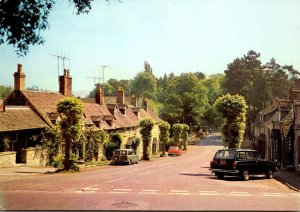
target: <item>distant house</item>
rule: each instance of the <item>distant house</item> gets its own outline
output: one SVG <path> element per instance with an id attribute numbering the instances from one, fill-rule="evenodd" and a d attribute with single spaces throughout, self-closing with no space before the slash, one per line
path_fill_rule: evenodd
<path id="1" fill-rule="evenodd" d="M 288 99 L 275 99 L 267 104 L 263 110 L 259 112 L 255 122 L 255 136 L 256 140 L 255 145 L 263 158 L 279 161 L 282 168 L 291 168 L 300 171 L 300 159 L 299 155 L 300 151 L 300 80 L 296 80 L 293 87 L 290 91 Z"/>
<path id="2" fill-rule="evenodd" d="M 18 163 L 25 163 L 29 165 L 45 165 L 46 161 L 45 157 L 46 151 L 42 152 L 35 149 L 31 140 L 36 139 L 41 132 L 47 127 L 54 127 L 59 118 L 56 109 L 56 105 L 59 100 L 67 96 L 72 96 L 72 78 L 69 71 L 65 69 L 63 75 L 59 77 L 59 92 L 53 92 L 33 91 L 25 90 L 25 74 L 22 69 L 22 65 L 18 64 L 17 72 L 14 73 L 14 90 L 8 98 L 4 100 L 0 100 L 0 139 L 9 143 L 10 149 L 5 149 L 5 142 L 1 142 L 0 150 L 0 166 L 11 166 L 11 164 Z M 118 90 L 115 102 L 111 102 L 111 97 L 105 97 L 100 86 L 97 86 L 97 91 L 94 99 L 82 99 L 84 107 L 84 129 L 90 129 L 94 131 L 105 130 L 108 134 L 119 133 L 123 136 L 121 148 L 130 147 L 137 138 L 141 138 L 139 131 L 139 122 L 145 118 L 151 118 L 155 123 L 152 139 L 152 153 L 157 154 L 159 150 L 158 137 L 159 137 L 158 124 L 161 120 L 154 112 L 148 109 L 147 100 L 143 100 L 143 108 L 138 108 L 135 96 L 130 97 L 130 102 L 125 102 L 124 92 L 122 86 Z M 142 152 L 142 145 L 139 145 L 138 152 Z M 31 157 L 32 153 L 40 157 Z M 1 161 L 11 161 L 5 162 L 1 165 Z M 60 150 L 62 152 L 64 147 L 62 146 Z M 9 150 L 12 153 L 7 156 Z M 104 102 L 109 101 L 109 103 Z"/>

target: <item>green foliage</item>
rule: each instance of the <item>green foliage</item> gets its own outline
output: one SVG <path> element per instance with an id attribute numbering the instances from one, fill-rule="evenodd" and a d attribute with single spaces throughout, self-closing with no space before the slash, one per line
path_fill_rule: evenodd
<path id="1" fill-rule="evenodd" d="M 59 123 L 60 131 L 62 138 L 65 142 L 66 143 L 64 168 L 67 172 L 71 167 L 71 165 L 70 156 L 72 152 L 72 142 L 74 142 L 78 140 L 80 135 L 82 134 L 82 124 L 81 120 L 83 115 L 83 105 L 82 101 L 77 99 L 73 97 L 66 97 L 62 99 L 57 103 L 57 110 L 60 115 L 61 119 Z"/>
<path id="2" fill-rule="evenodd" d="M 85 154 L 86 152 L 86 161 L 95 161 L 99 160 L 98 156 L 101 151 L 102 144 L 106 141 L 107 137 L 107 133 L 104 131 L 98 131 L 90 130 L 85 133 L 86 135 Z"/>
<path id="3" fill-rule="evenodd" d="M 0 86 L 0 98 L 6 98 L 7 97 L 12 93 L 13 89 L 11 86 Z"/>
<path id="4" fill-rule="evenodd" d="M 152 119 L 146 118 L 141 121 L 140 124 L 141 130 L 140 128 L 140 133 L 142 137 L 143 143 L 143 159 L 145 160 L 149 160 L 150 158 L 150 146 L 152 135 L 152 133 L 151 133 L 154 126 L 154 121 L 153 123 Z"/>
<path id="5" fill-rule="evenodd" d="M 114 149 L 115 150 L 120 148 L 122 141 L 122 135 L 118 133 L 112 135 L 108 142 L 104 143 L 105 153 L 106 158 L 109 160 L 111 159 Z"/>
<path id="6" fill-rule="evenodd" d="M 59 132 L 57 127 L 55 126 L 51 128 L 47 127 L 41 134 L 41 141 L 42 147 L 47 149 L 49 153 L 49 163 L 51 164 L 54 160 L 54 158 L 58 155 L 59 147 L 60 143 L 61 145 L 61 135 Z"/>
<path id="7" fill-rule="evenodd" d="M 39 45 L 44 43 L 45 41 L 41 35 L 41 31 L 46 30 L 49 26 L 48 19 L 49 15 L 53 8 L 55 4 L 55 0 L 21 0 L 23 1 L 15 0 L 0 0 L 0 21 L 1 25 L 0 30 L 0 44 L 4 44 L 5 40 L 8 45 L 11 45 L 17 48 L 16 53 L 20 56 L 24 56 L 29 50 L 29 45 Z M 87 13 L 91 10 L 91 2 L 94 0 L 68 0 L 76 7 L 76 14 Z"/>
<path id="8" fill-rule="evenodd" d="M 188 136 L 189 126 L 185 124 L 182 124 L 182 134 L 181 136 L 184 148 L 182 149 L 185 150 L 187 149 L 187 144 Z"/>
<path id="9" fill-rule="evenodd" d="M 159 138 L 162 143 L 163 147 L 163 150 L 162 155 L 165 155 L 166 148 L 165 148 L 167 143 L 169 142 L 169 138 L 170 134 L 169 129 L 170 131 L 170 124 L 167 122 L 163 122 L 161 123 L 160 123 L 158 127 L 159 127 L 160 133 Z"/>
<path id="10" fill-rule="evenodd" d="M 58 155 L 57 155 L 52 158 L 51 165 L 56 168 L 59 169 L 63 169 L 64 165 L 63 163 L 64 159 L 64 155 L 60 154 Z"/>
<path id="11" fill-rule="evenodd" d="M 173 143 L 178 146 L 181 146 L 181 138 L 183 129 L 183 125 L 181 124 L 175 124 L 172 126 L 173 134 Z"/>
<path id="12" fill-rule="evenodd" d="M 144 71 L 145 72 L 139 72 L 134 78 L 131 83 L 131 92 L 135 94 L 137 98 L 139 98 L 146 97 L 151 99 L 155 99 L 156 97 L 157 84 L 156 79 L 152 73 Z"/>
<path id="13" fill-rule="evenodd" d="M 223 126 L 222 124 L 223 141 L 224 145 L 232 148 L 239 147 L 243 139 L 244 134 L 246 125 L 245 126 L 246 120 L 247 106 L 244 97 L 239 95 L 232 95 L 228 94 L 222 96 L 217 99 L 214 105 L 217 111 L 221 113 L 224 119 Z"/>

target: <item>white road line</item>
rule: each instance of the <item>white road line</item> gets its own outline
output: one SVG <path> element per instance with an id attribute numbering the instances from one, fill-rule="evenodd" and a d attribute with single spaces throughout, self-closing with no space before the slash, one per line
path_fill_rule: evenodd
<path id="1" fill-rule="evenodd" d="M 120 192 L 122 191 L 118 192 L 117 191 L 115 192 L 107 192 L 110 193 L 122 194 L 129 193 L 127 192 Z"/>
<path id="2" fill-rule="evenodd" d="M 115 191 L 132 191 L 132 189 L 112 189 Z"/>
<path id="3" fill-rule="evenodd" d="M 281 197 L 286 196 L 281 193 L 266 193 L 262 196 L 271 197 Z"/>
<path id="4" fill-rule="evenodd" d="M 249 192 L 229 192 L 232 194 L 249 194 Z"/>
<path id="5" fill-rule="evenodd" d="M 147 174 L 158 171 L 156 170 L 152 171 L 145 172 L 138 174 L 139 175 L 143 175 Z"/>
<path id="6" fill-rule="evenodd" d="M 127 177 L 122 177 L 124 178 L 119 178 L 111 180 L 105 181 L 104 183 L 112 182 L 124 179 Z"/>
<path id="7" fill-rule="evenodd" d="M 189 195 L 189 193 L 174 193 L 176 192 L 172 193 L 172 192 L 167 194 L 172 195 Z"/>
<path id="8" fill-rule="evenodd" d="M 155 192 L 138 192 L 138 194 L 158 194 Z"/>
<path id="9" fill-rule="evenodd" d="M 98 191 L 99 189 L 100 188 L 95 188 L 87 187 L 82 190 L 87 191 Z"/>
<path id="10" fill-rule="evenodd" d="M 166 167 L 160 168 L 160 170 L 166 169 L 174 166 L 168 166 Z"/>
<path id="11" fill-rule="evenodd" d="M 172 190 L 169 192 L 180 193 L 188 193 L 188 191 L 184 190 Z"/>

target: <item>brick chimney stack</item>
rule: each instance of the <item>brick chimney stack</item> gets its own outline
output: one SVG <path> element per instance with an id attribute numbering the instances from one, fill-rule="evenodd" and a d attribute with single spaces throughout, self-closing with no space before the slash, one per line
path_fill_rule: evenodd
<path id="1" fill-rule="evenodd" d="M 147 111 L 148 111 L 148 101 L 146 97 L 143 99 L 142 108 Z"/>
<path id="2" fill-rule="evenodd" d="M 25 88 L 25 74 L 26 73 L 22 72 L 22 64 L 18 64 L 17 72 L 14 73 L 14 90 L 24 90 Z"/>
<path id="3" fill-rule="evenodd" d="M 97 84 L 96 91 L 96 103 L 100 105 L 104 105 L 105 104 L 104 97 L 104 93 L 100 84 Z"/>
<path id="4" fill-rule="evenodd" d="M 123 87 L 119 87 L 117 93 L 117 98 L 116 96 L 117 100 L 116 98 L 117 104 L 124 104 L 125 103 L 124 92 Z"/>
<path id="5" fill-rule="evenodd" d="M 135 107 L 137 107 L 137 99 L 135 95 L 133 93 L 131 99 L 131 104 Z"/>
<path id="6" fill-rule="evenodd" d="M 64 74 L 63 76 L 59 76 L 59 92 L 63 94 L 65 96 L 72 96 L 72 77 L 70 75 L 70 71 L 68 69 L 64 69 Z"/>

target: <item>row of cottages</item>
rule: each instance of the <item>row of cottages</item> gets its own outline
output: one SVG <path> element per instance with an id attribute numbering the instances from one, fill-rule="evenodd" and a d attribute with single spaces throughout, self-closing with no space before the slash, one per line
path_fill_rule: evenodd
<path id="1" fill-rule="evenodd" d="M 65 97 L 72 96 L 72 78 L 69 71 L 65 69 L 63 75 L 59 77 L 59 92 L 53 92 L 33 91 L 25 89 L 25 74 L 22 69 L 22 65 L 18 64 L 17 72 L 14 73 L 14 90 L 8 98 L 0 100 L 0 167 L 8 167 L 13 166 L 17 163 L 24 163 L 30 166 L 45 166 L 49 160 L 47 150 L 42 150 L 36 147 L 38 137 L 46 127 L 54 127 L 58 118 L 58 114 L 56 110 L 56 105 L 59 100 Z M 84 103 L 84 129 L 88 128 L 95 131 L 104 130 L 110 135 L 114 133 L 119 133 L 123 136 L 121 148 L 129 148 L 136 139 L 141 137 L 139 130 L 139 124 L 142 119 L 147 118 L 152 119 L 155 123 L 152 133 L 152 140 L 151 144 L 152 150 L 152 154 L 159 154 L 159 140 L 158 142 L 159 132 L 158 125 L 161 120 L 153 111 L 148 108 L 148 102 L 144 98 L 142 108 L 137 107 L 137 98 L 133 95 L 130 99 L 125 100 L 124 91 L 122 87 L 118 89 L 115 102 L 111 98 L 105 97 L 100 86 L 97 86 L 95 99 L 81 99 Z M 142 156 L 142 145 L 140 144 L 137 150 L 140 157 Z M 59 152 L 63 152 L 64 146 L 62 146 Z"/>
<path id="2" fill-rule="evenodd" d="M 300 78 L 294 81 L 294 87 L 289 91 L 289 95 L 288 99 L 275 99 L 267 104 L 263 110 L 259 112 L 255 122 L 255 147 L 259 152 L 262 158 L 270 160 L 275 160 L 281 163 L 280 164 L 281 168 L 289 168 L 300 172 Z"/>

